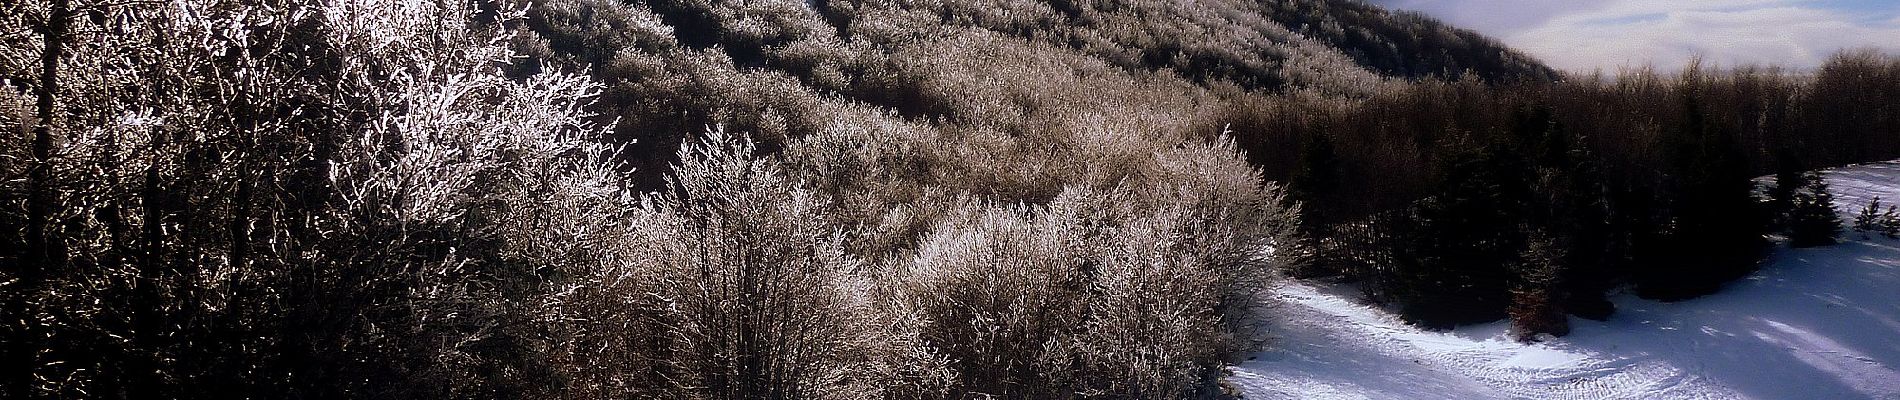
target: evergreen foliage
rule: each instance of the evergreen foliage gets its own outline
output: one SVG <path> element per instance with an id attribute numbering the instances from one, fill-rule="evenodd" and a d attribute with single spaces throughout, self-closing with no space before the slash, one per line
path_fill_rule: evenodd
<path id="1" fill-rule="evenodd" d="M 1857 213 L 1853 221 L 1853 229 L 1858 232 L 1877 232 L 1879 228 L 1878 225 L 1881 207 L 1881 200 L 1877 195 L 1863 206 Z"/>
<path id="2" fill-rule="evenodd" d="M 1543 266 L 1539 273 L 1551 273 L 1551 277 L 1534 279 L 1538 287 L 1549 286 L 1531 299 L 1549 299 L 1560 304 L 1536 309 L 1562 309 L 1586 318 L 1605 319 L 1614 311 L 1614 306 L 1603 296 L 1615 284 L 1616 274 L 1610 270 L 1611 259 L 1609 215 L 1603 195 L 1605 189 L 1588 149 L 1581 148 L 1562 123 L 1556 120 L 1549 105 L 1534 105 L 1517 111 L 1513 119 L 1512 141 L 1517 143 L 1514 153 L 1526 158 L 1531 175 L 1532 193 L 1525 222 L 1529 227 L 1526 236 L 1535 239 L 1524 252 L 1527 262 Z M 1531 329 L 1539 333 L 1563 334 L 1552 329 Z"/>
<path id="3" fill-rule="evenodd" d="M 1824 179 L 1818 173 L 1809 172 L 1803 173 L 1799 191 L 1795 193 L 1785 221 L 1791 247 L 1806 247 L 1823 246 L 1835 244 L 1841 232 L 1841 221 L 1834 205 L 1833 198 Z M 1777 184 L 1785 184 L 1778 180 Z"/>
<path id="4" fill-rule="evenodd" d="M 1295 199 L 1312 203 L 1303 209 L 1301 222 L 1303 229 L 1326 226 L 1335 222 L 1330 217 L 1339 213 L 1322 202 L 1312 201 L 1328 197 L 1335 192 L 1340 177 L 1339 170 L 1339 160 L 1330 138 L 1323 134 L 1315 134 L 1302 143 L 1299 158 L 1299 167 L 1294 171 L 1287 184 L 1288 194 Z"/>
<path id="5" fill-rule="evenodd" d="M 1536 340 L 1541 335 L 1564 336 L 1570 331 L 1562 293 L 1564 286 L 1559 272 L 1563 267 L 1562 262 L 1566 257 L 1562 246 L 1553 238 L 1540 232 L 1530 232 L 1522 258 L 1517 264 L 1514 273 L 1517 278 L 1511 285 L 1512 300 L 1508 310 L 1513 335 L 1520 341 L 1527 342 Z"/>
<path id="6" fill-rule="evenodd" d="M 1670 146 L 1680 172 L 1671 184 L 1675 197 L 1661 210 L 1664 223 L 1651 247 L 1638 250 L 1633 282 L 1639 295 L 1662 300 L 1678 300 L 1714 292 L 1725 282 L 1741 277 L 1754 270 L 1767 245 L 1768 212 L 1759 208 L 1753 181 L 1734 131 L 1717 126 L 1708 117 L 1695 92 L 1683 95 L 1685 117 Z"/>
<path id="7" fill-rule="evenodd" d="M 1777 158 L 1774 180 L 1767 191 L 1768 195 L 1768 201 L 1766 207 L 1773 217 L 1772 222 L 1776 229 L 1788 229 L 1794 207 L 1797 193 L 1805 189 L 1811 176 L 1807 172 L 1805 166 L 1785 153 Z"/>
<path id="8" fill-rule="evenodd" d="M 1541 333 L 1562 334 L 1567 324 L 1561 317 L 1566 310 L 1594 318 L 1604 318 L 1614 309 L 1603 295 L 1615 283 L 1616 275 L 1608 266 L 1610 227 L 1599 195 L 1603 190 L 1588 162 L 1578 161 L 1581 150 L 1570 141 L 1562 125 L 1554 122 L 1547 107 L 1525 107 L 1515 114 L 1509 133 L 1446 143 L 1447 148 L 1465 149 L 1449 167 L 1441 191 L 1399 213 L 1384 214 L 1370 224 L 1382 230 L 1368 260 L 1374 281 L 1366 287 L 1374 298 L 1396 303 L 1403 316 L 1427 326 L 1441 327 L 1508 317 L 1520 323 L 1525 338 Z"/>
<path id="9" fill-rule="evenodd" d="M 1287 271 L 1292 276 L 1306 278 L 1321 276 L 1338 276 L 1342 261 L 1336 252 L 1323 248 L 1342 245 L 1329 230 L 1338 222 L 1328 218 L 1340 213 L 1337 209 L 1318 199 L 1328 198 L 1337 186 L 1339 164 L 1329 139 L 1324 134 L 1312 136 L 1301 145 L 1299 165 L 1288 182 L 1287 189 L 1289 197 L 1304 204 L 1301 210 L 1299 230 L 1300 250 L 1304 256 L 1290 264 Z"/>
<path id="10" fill-rule="evenodd" d="M 1419 325 L 1441 328 L 1502 318 L 1511 300 L 1509 292 L 1512 275 L 1510 269 L 1524 246 L 1518 224 L 1528 205 L 1529 192 L 1523 166 L 1491 149 L 1480 149 L 1455 162 L 1445 176 L 1443 191 L 1425 199 L 1401 215 L 1393 239 L 1401 242 L 1388 245 L 1405 250 L 1394 258 L 1395 263 L 1379 271 L 1376 280 L 1381 291 L 1376 298 L 1396 303 L 1405 317 Z"/>
<path id="11" fill-rule="evenodd" d="M 1896 207 L 1888 204 L 1884 210 L 1881 206 L 1883 205 L 1880 198 L 1876 197 L 1866 204 L 1857 214 L 1853 222 L 1853 229 L 1858 232 L 1867 233 L 1876 233 L 1891 238 L 1900 237 L 1900 223 L 1900 216 L 1896 216 Z"/>
<path id="12" fill-rule="evenodd" d="M 1900 238 L 1900 209 L 1893 205 L 1889 205 L 1886 210 L 1881 212 L 1879 220 L 1879 232 L 1884 236 L 1891 238 Z"/>

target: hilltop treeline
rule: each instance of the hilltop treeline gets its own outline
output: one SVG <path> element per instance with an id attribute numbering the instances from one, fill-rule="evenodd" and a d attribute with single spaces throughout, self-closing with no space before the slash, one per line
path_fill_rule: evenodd
<path id="1" fill-rule="evenodd" d="M 1499 319 L 1515 308 L 1536 309 L 1547 319 L 1565 312 L 1601 319 L 1613 309 L 1603 298 L 1606 290 L 1628 283 L 1645 298 L 1679 299 L 1707 293 L 1755 269 L 1779 211 L 1755 193 L 1754 176 L 1899 158 L 1900 57 L 1860 50 L 1839 54 L 1814 72 L 1798 74 L 1765 67 L 1707 68 L 1698 63 L 1667 76 L 1647 69 L 1574 77 L 1561 82 L 1488 85 L 1476 82 L 1427 82 L 1398 86 L 1361 101 L 1299 100 L 1248 104 L 1234 111 L 1238 137 L 1271 179 L 1282 179 L 1305 205 L 1303 221 L 1312 252 L 1298 273 L 1363 279 L 1371 297 L 1395 303 L 1409 318 L 1432 327 Z"/>

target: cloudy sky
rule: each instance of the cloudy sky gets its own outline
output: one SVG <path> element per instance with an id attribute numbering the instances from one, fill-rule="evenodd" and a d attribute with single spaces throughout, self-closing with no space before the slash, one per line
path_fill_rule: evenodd
<path id="1" fill-rule="evenodd" d="M 1727 66 L 1744 63 L 1773 64 L 1799 68 L 1816 67 L 1837 49 L 1871 47 L 1900 53 L 1900 0 L 1369 0 L 1389 7 L 1421 11 L 1456 25 L 1479 31 L 1536 56 L 1558 69 L 1585 71 L 1600 68 L 1610 73 L 1623 66 L 1652 65 L 1670 70 L 1681 66 L 1693 54 L 1703 54 L 1705 61 Z"/>

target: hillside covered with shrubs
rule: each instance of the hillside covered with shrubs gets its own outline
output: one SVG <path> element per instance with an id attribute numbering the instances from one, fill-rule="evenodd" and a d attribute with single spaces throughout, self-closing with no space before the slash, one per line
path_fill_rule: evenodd
<path id="1" fill-rule="evenodd" d="M 606 86 L 595 109 L 603 121 L 616 119 L 614 141 L 626 144 L 642 188 L 658 187 L 671 153 L 690 135 L 713 125 L 750 134 L 768 149 L 777 149 L 793 138 L 815 135 L 840 119 L 858 125 L 902 121 L 944 131 L 982 130 L 1018 136 L 1070 134 L 1079 122 L 1103 115 L 1171 124 L 1149 128 L 1212 137 L 1226 121 L 1206 113 L 1234 101 L 1288 93 L 1328 97 L 1362 97 L 1409 79 L 1473 76 L 1492 81 L 1549 81 L 1557 73 L 1486 38 L 1413 14 L 1395 13 L 1353 1 L 1074 2 L 1070 1 L 685 1 L 555 0 L 526 4 L 526 14 L 506 36 L 519 55 L 510 70 L 515 77 L 554 69 L 589 74 Z"/>
<path id="2" fill-rule="evenodd" d="M 1753 261 L 1773 218 L 1755 213 L 1750 174 L 1764 170 L 1900 156 L 1893 132 L 1898 61 L 1878 54 L 1848 54 L 1811 76 L 1756 70 L 1568 78 L 1474 33 L 1353 1 L 1167 2 L 579 0 L 501 1 L 312 0 L 283 2 L 27 0 L 0 17 L 0 324 L 0 398 L 1221 398 L 1224 368 L 1261 345 L 1261 295 L 1282 272 L 1363 280 L 1372 296 L 1431 326 L 1512 316 L 1541 333 L 1552 315 L 1608 313 L 1601 291 L 1624 282 L 1661 297 L 1703 294 Z"/>

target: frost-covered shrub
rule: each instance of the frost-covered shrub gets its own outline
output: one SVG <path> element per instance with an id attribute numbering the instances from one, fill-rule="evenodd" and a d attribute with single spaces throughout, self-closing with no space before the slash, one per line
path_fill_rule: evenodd
<path id="1" fill-rule="evenodd" d="M 571 55 L 584 65 L 605 64 L 621 52 L 629 50 L 659 53 L 670 51 L 679 47 L 674 35 L 674 28 L 662 22 L 660 17 L 647 8 L 637 8 L 616 0 L 557 0 L 531 2 L 524 19 L 529 28 L 545 39 L 552 50 Z"/>
<path id="2" fill-rule="evenodd" d="M 1145 183 L 1099 190 L 1072 186 L 1044 205 L 971 204 L 939 221 L 922 239 L 912 260 L 898 262 L 893 271 L 906 284 L 905 297 L 928 323 L 922 334 L 949 358 L 960 393 L 984 393 L 1006 397 L 1091 396 L 1126 397 L 1180 397 L 1211 389 L 1226 358 L 1254 346 L 1257 296 L 1267 285 L 1268 246 L 1281 243 L 1293 212 L 1281 203 L 1276 189 L 1262 188 L 1254 175 L 1227 146 L 1214 145 L 1158 154 L 1137 179 Z"/>
<path id="3" fill-rule="evenodd" d="M 636 228 L 625 237 L 634 254 L 585 272 L 559 292 L 557 326 L 565 327 L 563 363 L 576 371 L 572 390 L 585 396 L 892 398 L 939 396 L 948 381 L 942 362 L 918 337 L 919 321 L 884 298 L 866 264 L 846 251 L 839 231 L 828 222 L 829 200 L 791 180 L 770 160 L 756 156 L 751 143 L 714 130 L 703 142 L 684 147 L 667 191 L 647 196 L 627 217 Z"/>
<path id="4" fill-rule="evenodd" d="M 325 226 L 330 232 L 316 266 L 302 272 L 289 300 L 295 342 L 311 347 L 289 349 L 291 355 L 313 358 L 299 372 L 341 381 L 313 381 L 309 392 L 348 396 L 384 393 L 423 397 L 519 397 L 547 393 L 564 374 L 546 353 L 543 299 L 552 283 L 559 284 L 596 265 L 624 262 L 630 250 L 615 239 L 626 238 L 629 226 L 615 222 L 634 202 L 612 157 L 615 149 L 601 142 L 606 131 L 585 111 L 601 88 L 586 76 L 554 70 L 518 79 L 507 77 L 495 63 L 510 54 L 486 32 L 451 21 L 429 29 L 406 29 L 405 21 L 471 12 L 368 1 L 334 3 L 325 14 L 337 19 L 331 32 L 349 55 L 337 67 L 346 73 L 383 76 L 350 82 L 353 95 L 377 105 L 378 112 L 358 129 L 342 134 L 327 169 L 338 202 Z"/>
<path id="5" fill-rule="evenodd" d="M 60 207 L 73 268 L 35 291 L 62 296 L 40 302 L 64 317 L 32 328 L 61 340 L 45 342 L 44 357 L 7 358 L 34 372 L 33 393 L 6 392 L 0 396 L 94 397 L 133 394 L 158 398 L 252 397 L 520 398 L 546 393 L 559 373 L 547 367 L 540 304 L 546 285 L 589 263 L 622 256 L 612 216 L 633 204 L 586 108 L 600 88 L 587 77 L 559 71 L 525 77 L 504 76 L 500 63 L 512 56 L 501 40 L 516 12 L 483 12 L 483 3 L 356 0 L 274 4 L 179 0 L 98 6 L 94 19 L 67 15 L 90 30 L 115 32 L 111 40 L 75 42 L 61 74 L 73 74 L 58 102 L 82 107 L 56 111 L 61 155 L 54 172 L 75 177 L 57 188 L 70 202 Z M 22 377 L 6 375 L 9 389 Z"/>

